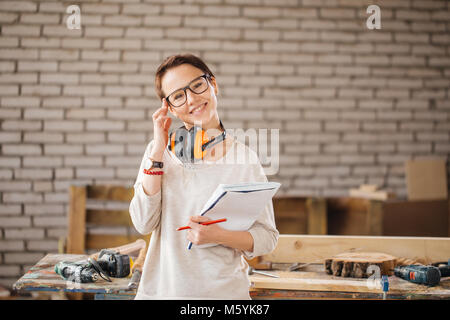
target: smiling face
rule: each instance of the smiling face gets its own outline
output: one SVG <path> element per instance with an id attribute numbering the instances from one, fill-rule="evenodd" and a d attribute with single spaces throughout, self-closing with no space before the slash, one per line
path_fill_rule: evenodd
<path id="1" fill-rule="evenodd" d="M 217 99 L 218 87 L 214 77 L 208 78 L 208 89 L 199 95 L 186 88 L 186 102 L 179 107 L 175 108 L 171 105 L 169 111 L 182 121 L 189 130 L 194 124 L 200 126 L 205 130 L 219 127 L 219 119 L 217 111 Z M 203 71 L 189 64 L 182 64 L 168 70 L 164 75 L 161 81 L 161 87 L 166 97 L 177 90 L 186 86 L 193 80 L 203 75 Z"/>

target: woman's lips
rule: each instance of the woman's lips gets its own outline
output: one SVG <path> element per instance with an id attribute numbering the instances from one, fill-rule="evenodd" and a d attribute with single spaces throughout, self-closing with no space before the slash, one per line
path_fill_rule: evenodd
<path id="1" fill-rule="evenodd" d="M 191 114 L 196 115 L 200 114 L 205 110 L 207 103 L 203 103 L 201 107 L 197 107 L 193 109 L 190 113 Z"/>

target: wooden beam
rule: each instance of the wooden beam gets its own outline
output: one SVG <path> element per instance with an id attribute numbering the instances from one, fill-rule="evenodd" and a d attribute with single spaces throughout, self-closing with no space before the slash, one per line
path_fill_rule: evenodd
<path id="1" fill-rule="evenodd" d="M 325 258 L 345 252 L 352 251 L 379 252 L 389 254 L 401 258 L 406 258 L 416 260 L 420 259 L 427 263 L 442 261 L 446 261 L 449 259 L 450 245 L 450 238 L 426 237 L 393 237 L 371 236 L 325 236 L 303 235 L 285 235 L 280 235 L 277 246 L 271 253 L 263 256 L 263 261 L 269 261 L 275 263 L 293 263 L 297 262 L 308 263 L 323 263 Z"/>
<path id="2" fill-rule="evenodd" d="M 87 210 L 86 223 L 107 226 L 133 226 L 130 215 L 128 210 Z"/>
<path id="3" fill-rule="evenodd" d="M 426 200 L 390 201 L 383 203 L 383 234 L 387 236 L 402 236 L 439 237 L 445 237 L 449 236 L 448 231 L 449 209 L 449 202 L 446 198 L 445 200 Z"/>
<path id="4" fill-rule="evenodd" d="M 124 201 L 128 202 L 132 200 L 134 194 L 134 190 L 131 186 L 130 188 L 121 186 L 115 186 L 93 185 L 88 185 L 87 188 L 87 197 L 98 200 Z"/>
<path id="5" fill-rule="evenodd" d="M 368 206 L 366 218 L 366 222 L 367 234 L 370 235 L 379 236 L 383 235 L 383 210 L 384 202 L 376 200 L 370 200 Z"/>
<path id="6" fill-rule="evenodd" d="M 69 221 L 68 225 L 69 227 L 67 241 L 67 246 L 66 253 L 77 254 L 84 254 L 85 250 L 85 234 L 86 230 L 85 226 L 86 208 L 86 188 L 82 186 L 70 186 L 69 193 L 70 197 L 69 214 Z"/>
<path id="7" fill-rule="evenodd" d="M 95 234 L 91 234 L 86 236 L 86 249 L 94 249 L 99 250 L 107 248 L 113 248 L 118 247 L 125 244 L 134 242 L 139 239 L 144 239 L 148 243 L 147 239 L 141 235 L 116 235 L 100 234 L 102 235 Z"/>
<path id="8" fill-rule="evenodd" d="M 377 191 L 374 190 L 372 191 L 361 189 L 350 189 L 349 195 L 352 197 L 361 198 L 372 200 L 376 200 L 385 201 L 390 199 L 394 199 L 396 198 L 396 194 L 391 192 L 379 190 Z"/>
<path id="9" fill-rule="evenodd" d="M 326 199 L 322 198 L 308 198 L 306 203 L 308 220 L 308 234 L 314 234 L 323 235 L 327 234 L 327 210 Z"/>
<path id="10" fill-rule="evenodd" d="M 261 275 L 255 274 L 249 276 L 253 290 L 258 290 L 258 288 L 267 289 L 290 290 L 333 292 L 366 293 L 378 293 L 381 299 L 382 291 L 379 280 L 374 283 L 373 280 L 367 279 L 341 278 L 333 277 L 318 269 L 316 272 L 285 272 L 281 271 L 273 272 L 279 276 L 279 278 L 274 278 Z M 440 299 L 450 299 L 450 283 L 447 281 L 441 281 L 440 285 L 433 287 L 428 287 L 409 282 L 397 277 L 390 277 L 389 282 L 389 295 L 395 294 L 397 298 L 406 299 L 412 298 L 419 299 L 429 298 Z M 278 292 L 278 298 L 285 298 L 286 292 Z"/>

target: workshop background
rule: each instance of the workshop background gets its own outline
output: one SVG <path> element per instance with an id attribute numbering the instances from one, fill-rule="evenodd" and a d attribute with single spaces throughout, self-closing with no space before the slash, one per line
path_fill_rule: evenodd
<path id="1" fill-rule="evenodd" d="M 153 87 L 155 69 L 167 55 L 182 52 L 191 52 L 205 59 L 216 75 L 219 86 L 219 114 L 227 128 L 279 129 L 280 149 L 278 173 L 267 178 L 283 183 L 279 195 L 311 196 L 344 196 L 352 188 L 364 184 L 379 184 L 403 197 L 406 193 L 404 161 L 421 156 L 436 156 L 447 159 L 450 149 L 450 22 L 449 1 L 301 0 L 94 0 L 90 1 L 0 1 L 1 36 L 0 41 L 0 154 L 0 284 L 10 286 L 46 253 L 58 251 L 58 239 L 67 233 L 68 189 L 69 185 L 98 184 L 133 185 L 145 147 L 152 136 L 151 114 L 160 106 Z M 66 25 L 67 7 L 75 4 L 81 7 L 81 30 L 69 30 Z M 366 25 L 368 6 L 373 4 L 381 7 L 381 29 L 369 30 Z"/>

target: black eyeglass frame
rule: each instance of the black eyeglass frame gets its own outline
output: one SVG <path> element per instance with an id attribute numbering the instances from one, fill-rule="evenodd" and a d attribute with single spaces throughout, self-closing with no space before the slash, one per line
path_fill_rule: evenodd
<path id="1" fill-rule="evenodd" d="M 204 74 L 190 81 L 188 85 L 182 88 L 178 89 L 177 89 L 168 95 L 165 99 L 172 107 L 177 108 L 181 107 L 182 105 L 186 103 L 187 99 L 186 89 L 187 90 L 188 89 L 195 94 L 201 94 L 207 90 L 208 90 L 211 76 L 208 74 Z M 177 106 L 173 105 L 169 100 L 169 97 L 176 92 L 181 91 L 179 90 L 183 90 L 186 99 L 181 105 Z M 207 82 L 208 83 L 208 87 L 203 91 L 198 93 L 192 90 L 190 87 L 192 83 L 200 79 L 200 78 L 204 78 Z"/>

